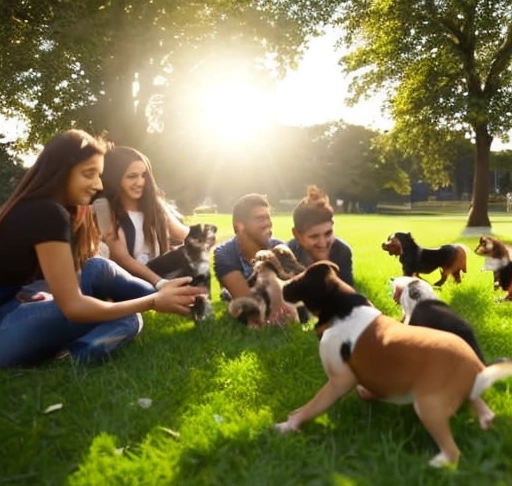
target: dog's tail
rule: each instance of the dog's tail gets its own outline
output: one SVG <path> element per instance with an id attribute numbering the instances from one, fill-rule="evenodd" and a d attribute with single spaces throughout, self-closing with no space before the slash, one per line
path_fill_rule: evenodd
<path id="1" fill-rule="evenodd" d="M 478 397 L 496 381 L 512 376 L 512 360 L 507 360 L 509 361 L 498 362 L 488 366 L 477 375 L 470 394 L 470 399 L 472 400 Z"/>

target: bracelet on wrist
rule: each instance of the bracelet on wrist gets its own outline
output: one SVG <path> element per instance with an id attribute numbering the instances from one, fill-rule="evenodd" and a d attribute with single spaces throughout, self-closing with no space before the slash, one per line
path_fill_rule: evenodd
<path id="1" fill-rule="evenodd" d="M 164 278 L 163 278 L 159 280 L 154 284 L 154 286 L 156 290 L 160 290 L 165 284 L 169 282 L 169 280 Z"/>

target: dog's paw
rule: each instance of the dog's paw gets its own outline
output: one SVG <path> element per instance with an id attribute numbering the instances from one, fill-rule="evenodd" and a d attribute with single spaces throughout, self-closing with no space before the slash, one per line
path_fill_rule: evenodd
<path id="1" fill-rule="evenodd" d="M 195 302 L 191 308 L 191 315 L 195 323 L 200 323 L 213 316 L 213 307 L 208 297 L 204 295 L 196 296 Z"/>
<path id="2" fill-rule="evenodd" d="M 455 469 L 457 466 L 457 462 L 450 461 L 450 460 L 446 454 L 442 452 L 441 452 L 435 456 L 429 461 L 429 465 L 436 468 L 441 468 Z"/>
<path id="3" fill-rule="evenodd" d="M 497 303 L 508 302 L 512 301 L 512 296 L 510 295 L 504 295 L 506 296 L 499 297 L 496 299 L 495 300 Z"/>
<path id="4" fill-rule="evenodd" d="M 358 384 L 356 387 L 356 391 L 360 399 L 366 401 L 375 400 L 376 396 L 371 392 L 361 385 Z"/>
<path id="5" fill-rule="evenodd" d="M 292 432 L 297 430 L 297 428 L 292 425 L 289 421 L 285 421 L 287 422 L 283 422 L 274 424 L 274 429 L 282 433 Z"/>
<path id="6" fill-rule="evenodd" d="M 478 417 L 480 428 L 483 430 L 489 430 L 495 417 L 495 414 L 491 411 L 489 411 L 489 413 L 481 415 Z"/>

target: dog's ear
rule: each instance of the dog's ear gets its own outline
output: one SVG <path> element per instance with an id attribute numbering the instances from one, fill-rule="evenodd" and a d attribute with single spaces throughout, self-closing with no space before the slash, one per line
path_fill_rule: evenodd
<path id="1" fill-rule="evenodd" d="M 340 270 L 339 266 L 335 263 L 329 260 L 321 260 L 319 261 L 314 263 L 309 267 L 313 267 L 317 266 L 323 269 L 320 271 L 327 273 L 327 269 L 324 267 L 329 267 L 330 271 L 334 271 L 337 275 L 338 274 Z"/>
<path id="2" fill-rule="evenodd" d="M 280 272 L 278 272 L 278 277 L 283 280 L 287 280 L 293 276 L 298 274 L 304 270 L 305 268 L 296 258 L 293 252 L 287 245 L 283 244 L 279 244 L 271 249 L 273 254 L 274 254 L 282 268 Z"/>
<path id="3" fill-rule="evenodd" d="M 285 301 L 293 303 L 299 301 L 303 301 L 311 312 L 315 314 L 315 309 L 311 308 L 311 304 L 306 303 L 307 300 L 315 301 L 320 300 L 310 294 L 311 289 L 321 294 L 327 287 L 327 281 L 331 278 L 338 279 L 337 272 L 339 268 L 335 263 L 326 260 L 322 260 L 312 264 L 299 274 L 286 283 L 283 288 L 283 297 Z M 313 297 L 312 300 L 308 298 Z"/>
<path id="4" fill-rule="evenodd" d="M 409 297 L 413 300 L 419 300 L 421 297 L 421 290 L 419 289 L 420 281 L 418 280 L 414 280 L 416 281 L 411 281 L 408 285 L 408 293 Z"/>
<path id="5" fill-rule="evenodd" d="M 189 226 L 189 232 L 187 236 L 187 238 L 193 238 L 197 239 L 202 233 L 202 231 L 201 224 L 195 224 Z"/>

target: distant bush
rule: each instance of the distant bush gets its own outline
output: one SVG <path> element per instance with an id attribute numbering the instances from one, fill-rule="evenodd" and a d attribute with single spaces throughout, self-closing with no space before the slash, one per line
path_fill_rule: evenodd
<path id="1" fill-rule="evenodd" d="M 299 204 L 300 200 L 301 199 L 282 199 L 277 202 L 277 204 L 273 205 L 273 209 L 274 211 L 285 212 L 290 212 Z"/>
<path id="2" fill-rule="evenodd" d="M 211 205 L 205 205 L 197 206 L 193 211 L 194 214 L 216 214 L 217 212 L 217 206 L 218 205 L 215 204 Z"/>

